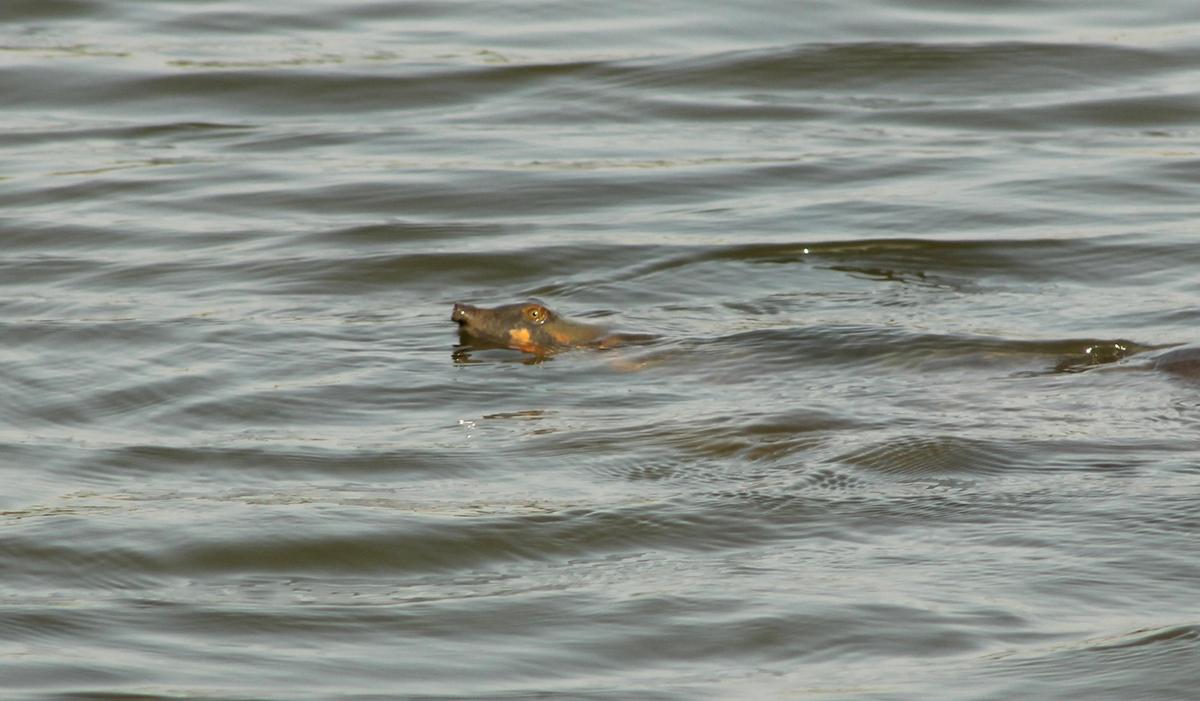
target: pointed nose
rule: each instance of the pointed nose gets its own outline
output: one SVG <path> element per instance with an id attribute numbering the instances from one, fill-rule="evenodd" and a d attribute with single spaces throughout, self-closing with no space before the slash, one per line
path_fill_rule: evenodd
<path id="1" fill-rule="evenodd" d="M 465 304 L 455 303 L 452 312 L 450 319 L 460 324 L 467 323 L 472 313 L 476 311 L 477 307 Z"/>

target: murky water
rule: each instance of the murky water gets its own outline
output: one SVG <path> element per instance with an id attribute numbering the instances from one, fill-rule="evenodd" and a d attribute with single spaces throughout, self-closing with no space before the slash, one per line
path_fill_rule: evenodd
<path id="1" fill-rule="evenodd" d="M 1200 374 L 1193 356 L 1159 356 L 1199 340 L 1200 6 L 1187 3 L 775 3 L 290 3 L 15 0 L 0 5 L 0 383 L 0 685 L 5 699 L 697 699 L 1191 699 L 1200 665 Z M 515 350 L 458 348 L 452 303 L 503 304 L 534 296 L 575 319 L 661 336 L 655 343 L 535 358 Z"/>

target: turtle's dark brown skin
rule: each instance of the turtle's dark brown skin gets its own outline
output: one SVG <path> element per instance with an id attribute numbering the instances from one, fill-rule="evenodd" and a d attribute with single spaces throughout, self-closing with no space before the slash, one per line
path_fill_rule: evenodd
<path id="1" fill-rule="evenodd" d="M 535 299 L 527 302 L 488 308 L 456 303 L 452 309 L 451 320 L 459 324 L 460 335 L 465 343 L 481 343 L 488 346 L 510 348 L 539 355 L 548 355 L 572 348 L 609 348 L 631 342 L 653 340 L 652 335 L 611 333 L 606 327 L 568 320 Z"/>
<path id="2" fill-rule="evenodd" d="M 1179 376 L 1196 379 L 1200 379 L 1200 347 L 1191 346 L 1175 349 L 1162 354 L 1153 359 L 1152 367 Z"/>

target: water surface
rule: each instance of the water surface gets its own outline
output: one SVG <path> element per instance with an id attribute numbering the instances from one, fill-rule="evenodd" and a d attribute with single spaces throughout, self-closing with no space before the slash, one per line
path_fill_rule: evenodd
<path id="1" fill-rule="evenodd" d="M 1155 366 L 1155 357 L 1197 340 L 1200 9 L 1188 3 L 939 2 L 659 4 L 304 2 L 278 8 L 246 2 L 37 1 L 0 7 L 0 329 L 0 689 L 11 699 L 697 699 L 1183 699 L 1192 696 L 1200 646 L 1198 521 L 1200 384 L 1188 366 Z M 458 349 L 451 303 L 503 304 L 535 296 L 569 316 L 663 336 L 651 345 L 536 359 L 515 351 Z"/>

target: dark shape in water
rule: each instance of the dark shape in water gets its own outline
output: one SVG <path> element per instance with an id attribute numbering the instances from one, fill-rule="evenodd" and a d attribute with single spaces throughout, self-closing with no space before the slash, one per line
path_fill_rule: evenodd
<path id="1" fill-rule="evenodd" d="M 1127 341 L 1099 342 L 1091 344 L 1081 352 L 1063 358 L 1055 365 L 1055 371 L 1072 373 L 1083 372 L 1104 366 L 1119 365 L 1118 361 L 1151 350 L 1161 350 L 1164 346 L 1145 346 Z M 1123 365 L 1126 369 L 1154 369 L 1191 381 L 1200 382 L 1200 346 L 1182 346 L 1154 355 L 1147 355 L 1144 362 L 1139 362 Z"/>
<path id="2" fill-rule="evenodd" d="M 509 348 L 542 356 L 574 348 L 588 348 L 605 349 L 632 342 L 653 340 L 656 336 L 645 334 L 628 334 L 614 333 L 602 326 L 567 320 L 536 299 L 527 302 L 487 308 L 458 303 L 454 305 L 450 320 L 458 322 L 461 342 L 467 345 Z"/>
<path id="3" fill-rule="evenodd" d="M 1152 367 L 1176 375 L 1191 378 L 1200 379 L 1200 347 L 1190 346 L 1171 350 L 1153 358 Z"/>
<path id="4" fill-rule="evenodd" d="M 1082 372 L 1103 365 L 1113 363 L 1141 351 L 1146 348 L 1129 341 L 1123 340 L 1115 341 L 1100 341 L 1091 343 L 1080 352 L 1071 354 L 1060 359 L 1055 367 L 1055 372 L 1072 373 Z"/>

